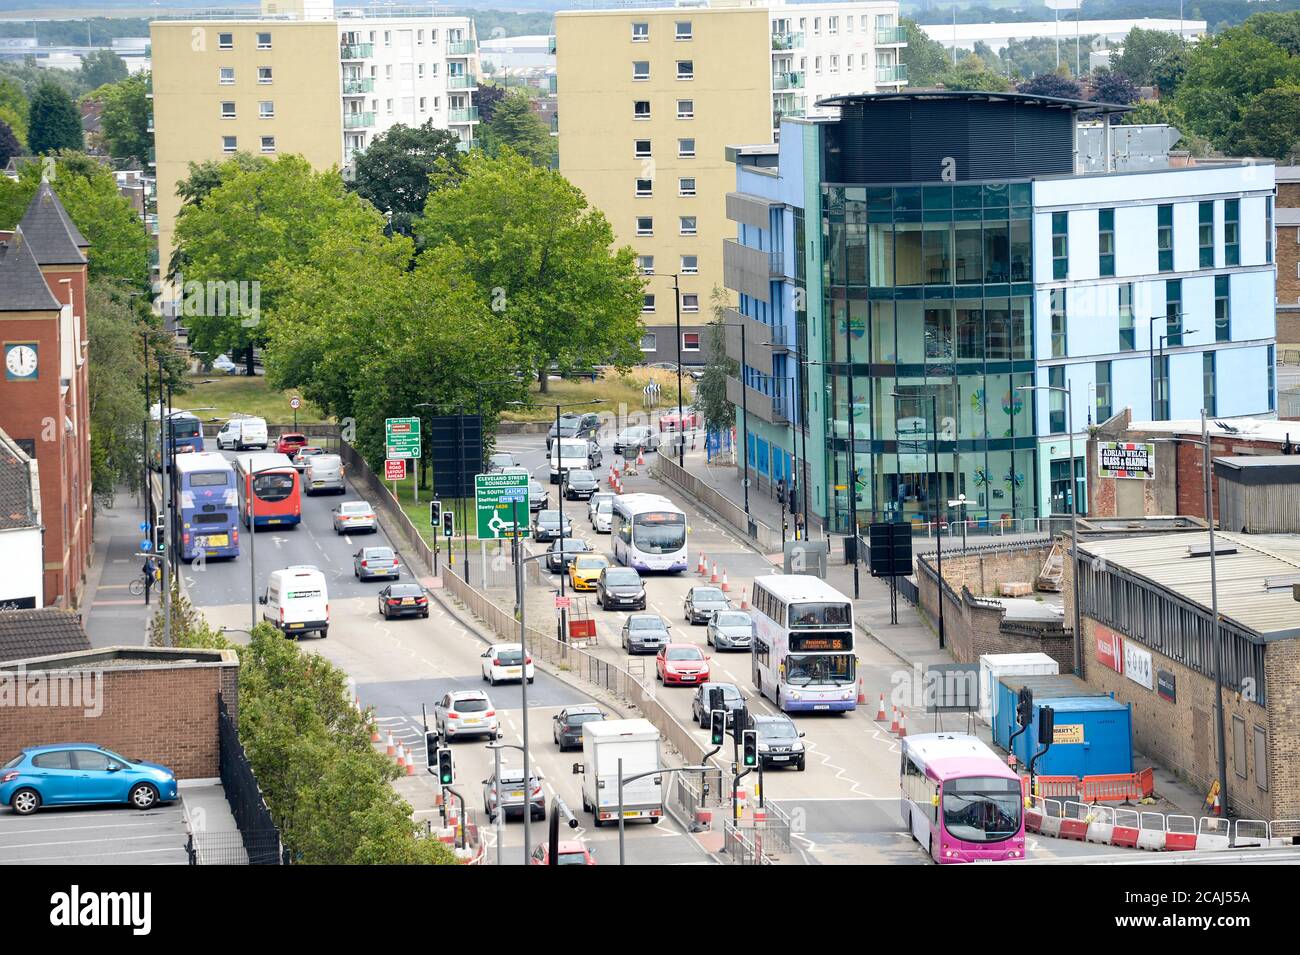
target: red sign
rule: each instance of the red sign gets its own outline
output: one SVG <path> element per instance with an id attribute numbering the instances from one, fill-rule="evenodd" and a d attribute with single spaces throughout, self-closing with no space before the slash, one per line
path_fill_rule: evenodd
<path id="1" fill-rule="evenodd" d="M 1096 651 L 1097 660 L 1118 673 L 1123 673 L 1123 662 L 1124 658 L 1122 637 L 1107 628 L 1097 625 L 1095 629 Z"/>
<path id="2" fill-rule="evenodd" d="M 385 479 L 391 481 L 398 481 L 403 480 L 407 477 L 406 466 L 407 462 L 406 459 L 385 459 Z"/>
<path id="3" fill-rule="evenodd" d="M 562 597 L 557 595 L 555 599 L 555 605 L 557 609 L 569 609 L 571 606 L 571 598 L 566 596 Z"/>

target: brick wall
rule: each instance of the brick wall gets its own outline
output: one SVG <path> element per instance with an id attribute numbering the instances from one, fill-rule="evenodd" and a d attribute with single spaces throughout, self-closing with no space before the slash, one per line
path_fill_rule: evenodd
<path id="1" fill-rule="evenodd" d="M 1276 298 L 1279 306 L 1295 306 L 1300 300 L 1300 278 L 1297 274 L 1297 264 L 1300 260 L 1300 227 L 1278 225 L 1276 229 L 1275 261 L 1277 265 Z M 1277 313 L 1277 325 L 1276 336 L 1279 346 L 1290 345 L 1300 345 L 1300 315 L 1294 311 L 1284 312 L 1279 309 Z M 1279 183 L 1276 208 L 1300 208 L 1300 183 Z"/>
<path id="2" fill-rule="evenodd" d="M 964 585 L 976 596 L 1000 596 L 1000 584 L 1007 582 L 1026 582 L 1034 586 L 1049 549 L 1035 545 L 1030 547 L 1017 547 L 1013 549 L 983 552 L 971 552 L 963 556 L 959 550 L 945 550 L 943 557 L 943 575 L 953 589 L 959 592 Z"/>

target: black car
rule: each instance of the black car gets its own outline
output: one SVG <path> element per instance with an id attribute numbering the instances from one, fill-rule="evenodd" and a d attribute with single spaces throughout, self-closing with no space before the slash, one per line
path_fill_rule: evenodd
<path id="1" fill-rule="evenodd" d="M 756 731 L 758 754 L 764 768 L 776 766 L 794 766 L 800 771 L 804 771 L 806 764 L 806 747 L 802 740 L 805 734 L 799 731 L 789 717 L 782 714 L 771 715 L 750 713 L 747 727 Z M 727 730 L 734 736 L 738 729 L 730 724 Z"/>
<path id="2" fill-rule="evenodd" d="M 541 542 L 553 541 L 561 537 L 561 516 L 558 510 L 545 509 L 538 512 L 534 524 L 534 540 Z M 563 537 L 572 538 L 573 530 L 571 519 L 566 514 L 563 518 Z"/>
<path id="3" fill-rule="evenodd" d="M 548 452 L 557 435 L 564 438 L 586 438 L 590 440 L 595 440 L 599 434 L 601 423 L 599 415 L 593 412 L 579 414 L 573 413 L 562 415 L 557 425 L 553 423 L 548 431 L 546 445 Z"/>
<path id="4" fill-rule="evenodd" d="M 394 617 L 415 616 L 426 618 L 430 615 L 428 599 L 421 585 L 413 583 L 397 583 L 389 585 L 379 592 L 378 599 L 379 612 L 386 621 Z"/>
<path id="5" fill-rule="evenodd" d="M 566 538 L 562 540 L 556 540 L 552 542 L 547 554 L 546 561 L 548 569 L 555 574 L 566 571 L 568 565 L 580 554 L 589 553 L 593 550 L 585 540 L 572 538 Z"/>
<path id="6" fill-rule="evenodd" d="M 692 624 L 707 623 L 716 612 L 730 609 L 730 602 L 720 587 L 708 586 L 694 586 L 688 592 L 685 598 L 683 607 L 685 619 Z"/>
<path id="7" fill-rule="evenodd" d="M 633 426 L 624 429 L 614 438 L 613 451 L 616 455 L 622 455 L 629 452 L 652 451 L 657 448 L 658 442 L 655 432 L 649 426 Z"/>
<path id="8" fill-rule="evenodd" d="M 601 608 L 607 610 L 618 607 L 626 607 L 638 610 L 645 610 L 647 606 L 647 597 L 643 581 L 636 570 L 628 567 L 611 567 L 603 569 L 597 581 L 597 601 Z"/>
<path id="9" fill-rule="evenodd" d="M 699 685 L 692 702 L 692 718 L 702 727 L 709 727 L 711 720 L 711 691 L 715 689 L 720 690 L 723 698 L 722 707 L 726 714 L 726 727 L 733 726 L 735 712 L 745 706 L 745 699 L 738 687 L 730 683 L 706 682 Z"/>
<path id="10" fill-rule="evenodd" d="M 580 469 L 571 469 L 563 473 L 562 492 L 567 500 L 589 499 L 599 488 L 599 480 L 593 471 Z"/>
<path id="11" fill-rule="evenodd" d="M 553 719 L 553 739 L 562 753 L 567 748 L 581 748 L 583 744 L 582 724 L 588 722 L 604 721 L 606 715 L 596 705 L 573 705 L 562 709 Z"/>

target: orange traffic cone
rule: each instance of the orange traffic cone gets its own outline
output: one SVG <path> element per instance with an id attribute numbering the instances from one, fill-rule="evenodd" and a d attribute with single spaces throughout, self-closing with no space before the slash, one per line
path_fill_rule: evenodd
<path id="1" fill-rule="evenodd" d="M 865 695 L 861 676 L 857 681 L 857 705 L 861 705 L 865 703 Z"/>
<path id="2" fill-rule="evenodd" d="M 896 706 L 892 708 L 892 719 L 890 728 L 890 732 L 897 734 L 899 730 L 899 717 L 897 708 Z"/>
<path id="3" fill-rule="evenodd" d="M 710 579 L 710 583 L 716 584 L 719 583 L 719 578 L 717 565 L 715 560 L 712 565 L 712 571 Z"/>
<path id="4" fill-rule="evenodd" d="M 414 775 L 415 770 L 414 765 L 414 760 L 413 756 L 409 758 L 406 764 L 406 775 L 409 776 Z"/>
<path id="5" fill-rule="evenodd" d="M 372 744 L 380 742 L 380 736 L 377 725 L 374 720 L 373 715 L 369 719 L 371 740 Z"/>
<path id="6" fill-rule="evenodd" d="M 644 456 L 643 452 L 639 448 L 637 457 L 636 462 L 638 466 L 644 466 L 645 462 Z"/>
<path id="7" fill-rule="evenodd" d="M 879 696 L 878 711 L 875 718 L 876 721 L 883 722 L 887 717 L 885 710 L 884 695 L 882 691 Z"/>
<path id="8" fill-rule="evenodd" d="M 722 576 L 721 589 L 724 592 L 729 592 L 729 586 L 727 573 L 724 567 Z"/>
<path id="9" fill-rule="evenodd" d="M 905 713 L 900 713 L 899 720 L 898 736 L 900 739 L 906 737 L 907 735 L 905 723 Z"/>
<path id="10" fill-rule="evenodd" d="M 742 587 L 741 605 L 740 610 L 748 610 L 750 609 L 747 597 L 747 587 Z"/>
<path id="11" fill-rule="evenodd" d="M 396 756 L 398 769 L 404 769 L 406 765 L 405 749 L 404 745 L 399 744 L 397 748 L 397 752 Z"/>
<path id="12" fill-rule="evenodd" d="M 704 577 L 707 573 L 707 563 L 705 555 L 701 552 L 697 566 L 697 576 Z"/>
<path id="13" fill-rule="evenodd" d="M 1212 816 L 1218 817 L 1222 815 L 1222 809 L 1219 795 L 1216 793 L 1213 799 L 1211 811 Z"/>
<path id="14" fill-rule="evenodd" d="M 386 744 L 386 755 L 390 756 L 394 756 L 396 751 L 393 735 L 392 735 L 391 730 L 388 734 Z"/>

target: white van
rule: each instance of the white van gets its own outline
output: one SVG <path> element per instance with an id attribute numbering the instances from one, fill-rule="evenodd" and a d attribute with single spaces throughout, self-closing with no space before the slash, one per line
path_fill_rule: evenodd
<path id="1" fill-rule="evenodd" d="M 240 451 L 251 448 L 266 450 L 269 442 L 267 425 L 265 419 L 252 417 L 230 419 L 218 433 L 216 439 L 218 450 L 230 449 Z"/>
<path id="2" fill-rule="evenodd" d="M 549 468 L 550 484 L 560 484 L 562 473 L 571 469 L 580 470 L 596 469 L 600 466 L 602 457 L 601 450 L 596 443 L 584 438 L 560 438 L 552 443 L 549 456 Z"/>
<path id="3" fill-rule="evenodd" d="M 327 637 L 329 618 L 328 592 L 325 575 L 316 567 L 309 565 L 296 565 L 271 572 L 266 593 L 259 601 L 263 606 L 263 619 L 280 629 L 286 636 L 314 632 L 322 639 Z"/>

